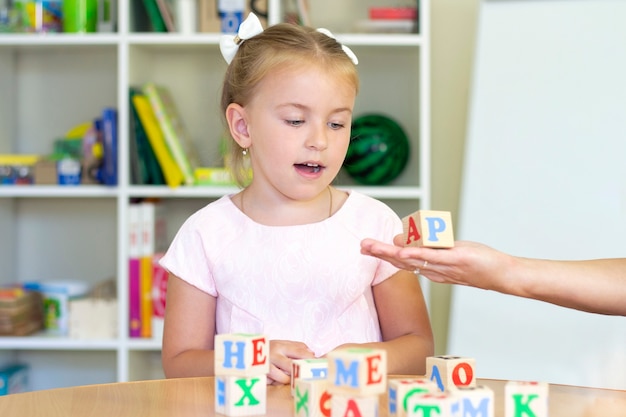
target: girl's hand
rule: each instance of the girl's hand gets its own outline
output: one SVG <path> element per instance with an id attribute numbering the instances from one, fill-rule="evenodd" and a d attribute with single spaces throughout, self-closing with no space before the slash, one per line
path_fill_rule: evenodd
<path id="1" fill-rule="evenodd" d="M 289 384 L 291 380 L 291 363 L 293 359 L 306 359 L 315 357 L 314 353 L 303 343 L 299 342 L 283 340 L 270 340 L 270 371 L 268 375 L 268 384 L 273 385 L 282 385 Z"/>

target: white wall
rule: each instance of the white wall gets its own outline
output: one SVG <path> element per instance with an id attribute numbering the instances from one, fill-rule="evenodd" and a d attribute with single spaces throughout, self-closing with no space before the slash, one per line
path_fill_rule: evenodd
<path id="1" fill-rule="evenodd" d="M 479 241 L 520 256 L 565 259 L 626 256 L 626 51 L 626 0 L 553 0 L 535 1 L 513 0 L 483 0 L 479 16 L 479 25 L 457 237 Z M 448 352 L 477 358 L 477 376 L 510 379 L 531 379 L 578 385 L 626 388 L 626 319 L 578 312 L 534 301 L 474 289 L 455 287 Z"/>

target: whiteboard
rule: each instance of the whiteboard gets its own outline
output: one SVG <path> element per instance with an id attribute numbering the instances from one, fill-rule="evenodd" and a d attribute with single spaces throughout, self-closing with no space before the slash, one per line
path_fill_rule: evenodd
<path id="1" fill-rule="evenodd" d="M 626 0 L 483 0 L 480 7 L 457 232 L 457 239 L 475 240 L 519 256 L 559 259 L 626 257 L 626 23 Z M 540 302 L 477 289 L 457 286 L 453 288 L 448 353 L 475 357 L 478 377 L 514 380 L 533 380 L 576 385 L 626 389 L 626 318 L 584 313 Z"/>

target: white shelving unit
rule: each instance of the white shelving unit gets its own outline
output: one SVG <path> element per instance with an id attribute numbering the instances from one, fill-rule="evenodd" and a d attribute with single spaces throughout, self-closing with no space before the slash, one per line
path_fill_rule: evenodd
<path id="1" fill-rule="evenodd" d="M 131 0 L 119 0 L 118 33 L 81 35 L 65 34 L 34 35 L 0 34 L 0 153 L 50 153 L 53 139 L 60 137 L 71 127 L 96 118 L 105 106 L 115 106 L 119 112 L 119 185 L 114 187 L 98 186 L 0 186 L 0 283 L 45 279 L 78 279 L 93 283 L 116 276 L 118 291 L 119 338 L 111 340 L 76 340 L 40 334 L 26 337 L 0 337 L 0 365 L 12 360 L 30 363 L 33 390 L 76 385 L 157 378 L 162 376 L 160 365 L 160 341 L 127 338 L 127 226 L 129 201 L 133 198 L 161 197 L 166 205 L 168 232 L 170 239 L 187 216 L 199 207 L 237 189 L 226 187 L 184 187 L 176 188 L 131 185 L 129 178 L 129 120 L 128 87 L 154 81 L 169 87 L 200 152 L 200 160 L 207 165 L 216 160 L 222 128 L 219 112 L 219 90 L 226 65 L 219 52 L 219 34 L 159 34 L 134 32 L 131 14 Z M 375 187 L 356 186 L 344 175 L 340 176 L 337 186 L 352 187 L 388 203 L 402 216 L 421 208 L 430 208 L 430 77 L 429 0 L 420 0 L 420 34 L 355 34 L 341 31 L 334 22 L 324 20 L 324 10 L 336 10 L 335 3 L 326 0 L 312 3 L 313 25 L 332 29 L 340 41 L 350 46 L 358 56 L 362 84 L 354 116 L 371 112 L 388 114 L 398 120 L 411 138 L 412 147 L 409 164 L 400 177 L 390 185 Z M 367 7 L 380 2 L 355 1 L 342 2 L 342 22 L 366 17 Z M 270 23 L 279 22 L 281 14 L 281 0 L 269 0 Z"/>

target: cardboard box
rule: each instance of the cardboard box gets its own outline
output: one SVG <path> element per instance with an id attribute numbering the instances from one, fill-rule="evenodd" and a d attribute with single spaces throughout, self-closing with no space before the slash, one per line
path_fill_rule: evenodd
<path id="1" fill-rule="evenodd" d="M 56 161 L 45 159 L 41 159 L 35 163 L 33 171 L 34 184 L 41 185 L 54 185 L 58 184 L 57 165 Z"/>
<path id="2" fill-rule="evenodd" d="M 117 299 L 103 299 L 91 297 L 69 300 L 68 337 L 76 339 L 115 339 L 117 336 L 118 317 L 117 310 Z"/>

